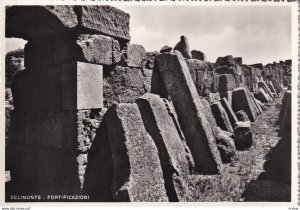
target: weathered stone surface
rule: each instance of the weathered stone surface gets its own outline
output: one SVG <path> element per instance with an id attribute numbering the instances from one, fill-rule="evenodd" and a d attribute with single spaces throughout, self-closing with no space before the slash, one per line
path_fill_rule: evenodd
<path id="1" fill-rule="evenodd" d="M 250 91 L 250 96 L 253 101 L 255 106 L 256 106 L 258 113 L 259 114 L 263 112 L 263 110 L 261 106 L 257 101 L 259 101 L 253 96 L 255 95 L 251 92 Z"/>
<path id="2" fill-rule="evenodd" d="M 254 100 L 251 95 L 251 93 L 249 90 L 248 93 L 250 101 L 251 106 L 254 108 L 255 114 L 256 116 L 260 114 L 260 112 Z"/>
<path id="3" fill-rule="evenodd" d="M 238 122 L 236 123 L 236 127 L 234 128 L 235 144 L 237 150 L 243 150 L 247 149 L 251 146 L 253 141 L 252 136 L 252 132 L 251 125 L 250 121 L 245 121 L 243 122 Z"/>
<path id="4" fill-rule="evenodd" d="M 197 91 L 200 96 L 207 96 L 212 89 L 212 87 L 214 83 L 214 77 L 213 70 L 208 62 L 203 61 L 196 59 L 187 59 L 185 60 L 187 64 L 191 75 L 194 82 L 196 86 Z"/>
<path id="5" fill-rule="evenodd" d="M 257 99 L 264 103 L 267 103 L 271 101 L 270 97 L 269 96 L 264 90 L 263 88 L 259 88 L 257 93 L 254 95 L 258 98 Z"/>
<path id="6" fill-rule="evenodd" d="M 215 133 L 215 129 L 216 131 L 218 127 L 215 119 L 212 112 L 209 102 L 205 99 L 201 99 L 201 102 L 203 107 L 203 111 L 206 118 L 214 131 Z"/>
<path id="7" fill-rule="evenodd" d="M 219 127 L 224 130 L 229 132 L 233 132 L 233 127 L 232 129 L 231 123 L 226 112 L 221 103 L 222 102 L 216 102 L 211 105 L 211 109 L 214 117 L 217 123 L 218 127 Z"/>
<path id="8" fill-rule="evenodd" d="M 121 61 L 119 64 L 123 66 L 133 67 L 140 68 L 144 68 L 146 64 L 147 60 L 147 55 L 145 50 L 143 46 L 142 45 L 132 44 L 128 44 L 121 57 Z"/>
<path id="9" fill-rule="evenodd" d="M 232 161 L 233 156 L 234 156 L 236 151 L 234 143 L 234 141 L 230 136 L 225 133 L 227 132 L 221 132 L 219 131 L 216 136 L 216 140 L 217 146 L 221 156 L 223 163 L 227 163 Z"/>
<path id="10" fill-rule="evenodd" d="M 116 201 L 131 201 L 135 202 L 148 201 L 148 202 L 152 201 L 160 202 L 168 200 L 164 185 L 163 175 L 157 149 L 153 140 L 150 135 L 146 132 L 140 112 L 136 104 L 115 104 L 106 112 L 106 131 L 108 135 L 108 139 L 112 150 L 114 173 L 111 189 L 113 196 Z"/>
<path id="11" fill-rule="evenodd" d="M 148 69 L 153 69 L 154 67 L 154 57 L 160 53 L 156 51 L 152 52 L 148 52 L 146 53 L 147 57 L 147 58 L 146 66 L 144 66 Z"/>
<path id="12" fill-rule="evenodd" d="M 278 97 L 278 94 L 276 90 L 271 82 L 268 82 L 267 84 L 272 93 L 276 96 L 274 97 Z"/>
<path id="13" fill-rule="evenodd" d="M 265 105 L 259 100 L 255 98 L 256 103 L 259 105 L 262 111 L 265 110 Z"/>
<path id="14" fill-rule="evenodd" d="M 23 49 L 19 49 L 19 50 L 12 51 L 7 53 L 5 57 L 5 87 L 11 87 L 12 82 L 14 77 L 18 72 L 23 70 L 25 69 L 24 62 L 24 51 Z"/>
<path id="15" fill-rule="evenodd" d="M 111 6 L 105 5 L 86 5 L 84 6 L 76 6 L 77 17 L 79 18 L 79 23 L 82 31 L 88 30 L 92 32 L 101 34 L 113 37 L 119 40 L 130 41 L 129 24 L 130 15 L 118 9 Z"/>
<path id="16" fill-rule="evenodd" d="M 14 145 L 10 144 L 6 146 L 6 163 L 11 173 L 11 181 L 8 189 L 6 189 L 7 201 L 9 201 L 11 195 L 39 195 L 43 196 L 47 199 L 47 195 L 79 195 L 80 191 L 80 184 L 78 176 L 78 167 L 76 157 L 76 153 L 50 147 L 35 147 L 22 144 Z M 29 202 L 25 198 L 23 202 Z M 63 201 L 63 199 L 58 201 Z"/>
<path id="17" fill-rule="evenodd" d="M 223 57 L 218 57 L 216 62 L 215 65 L 216 66 L 232 66 L 236 65 L 236 63 L 232 55 L 228 55 Z"/>
<path id="18" fill-rule="evenodd" d="M 178 50 L 182 55 L 183 57 L 188 59 L 192 58 L 190 51 L 189 43 L 187 37 L 183 36 L 181 36 L 179 41 L 174 48 L 174 50 Z"/>
<path id="19" fill-rule="evenodd" d="M 101 64 L 111 65 L 113 62 L 113 52 L 115 57 L 119 52 L 120 55 L 120 46 L 118 46 L 118 42 L 113 40 L 112 38 L 100 35 L 89 35 L 83 34 L 85 35 L 80 35 L 76 41 L 76 42 L 80 49 L 80 55 L 78 61 L 86 62 L 90 63 Z"/>
<path id="20" fill-rule="evenodd" d="M 236 64 L 241 65 L 243 64 L 242 59 L 242 57 L 235 57 L 234 60 Z"/>
<path id="21" fill-rule="evenodd" d="M 154 141 L 157 148 L 165 182 L 165 186 L 169 201 L 186 201 L 187 197 L 189 178 L 190 170 L 193 165 L 190 161 L 193 160 L 190 153 L 186 152 L 187 147 L 178 123 L 170 109 L 168 101 L 159 97 L 158 95 L 147 93 L 136 100 L 147 132 L 148 132 Z"/>
<path id="22" fill-rule="evenodd" d="M 110 67 L 106 68 L 104 72 L 103 87 L 103 94 L 104 102 L 103 100 L 104 107 L 108 108 L 114 103 L 130 103 L 135 101 L 139 97 L 145 93 L 150 92 L 153 87 L 152 83 L 159 82 L 156 80 L 153 81 L 152 76 L 152 72 L 154 75 L 154 71 L 146 69 L 141 70 L 137 68 L 123 67 L 117 66 L 115 67 Z"/>
<path id="23" fill-rule="evenodd" d="M 210 104 L 215 103 L 213 102 L 217 102 L 221 100 L 219 92 L 214 93 L 210 92 L 208 96 L 208 100 Z"/>
<path id="24" fill-rule="evenodd" d="M 252 122 L 254 121 L 256 117 L 254 108 L 251 103 L 250 100 L 250 95 L 246 89 L 247 88 L 242 87 L 241 88 L 237 88 L 233 90 L 232 100 L 233 110 L 236 112 L 242 110 L 246 112 L 249 118 Z"/>
<path id="25" fill-rule="evenodd" d="M 235 88 L 236 88 L 236 84 L 234 76 L 230 74 L 223 74 L 219 76 L 219 87 L 218 91 L 220 92 L 224 92 L 231 91 Z"/>
<path id="26" fill-rule="evenodd" d="M 220 98 L 224 98 L 225 97 L 227 99 L 228 103 L 232 109 L 232 91 L 227 91 L 225 92 L 219 92 Z"/>
<path id="27" fill-rule="evenodd" d="M 118 41 L 106 36 L 100 35 L 93 35 L 83 34 L 76 37 L 69 33 L 70 34 L 61 34 L 54 36 L 49 36 L 29 41 L 25 46 L 25 65 L 27 68 L 34 67 L 48 66 L 59 65 L 69 62 L 78 61 L 89 63 L 111 65 L 115 62 L 120 60 L 120 47 Z"/>
<path id="28" fill-rule="evenodd" d="M 274 97 L 271 91 L 267 85 L 264 81 L 260 81 L 259 83 L 258 81 L 258 86 L 259 88 L 263 88 L 266 93 L 270 96 L 271 102 L 274 98 Z"/>
<path id="29" fill-rule="evenodd" d="M 233 67 L 223 66 L 219 66 L 215 68 L 215 72 L 218 74 L 234 74 L 234 69 Z"/>
<path id="30" fill-rule="evenodd" d="M 191 53 L 193 59 L 196 59 L 204 61 L 205 59 L 205 54 L 203 52 L 196 50 L 192 50 Z"/>
<path id="31" fill-rule="evenodd" d="M 280 182 L 276 182 L 269 180 L 253 180 L 255 181 L 251 181 L 245 191 L 244 195 L 245 201 L 266 202 L 290 202 L 291 200 L 291 185 L 282 183 Z"/>
<path id="32" fill-rule="evenodd" d="M 29 110 L 75 110 L 82 109 L 101 108 L 103 105 L 103 93 L 102 86 L 103 82 L 102 69 L 101 65 L 90 64 L 78 62 L 74 62 L 59 66 L 34 68 L 20 72 L 16 77 L 12 88 L 15 105 L 18 109 Z"/>
<path id="33" fill-rule="evenodd" d="M 228 102 L 226 98 L 222 98 L 221 101 L 221 103 L 223 107 L 226 112 L 231 124 L 232 128 L 234 128 L 236 123 L 238 120 L 234 112 Z"/>
<path id="34" fill-rule="evenodd" d="M 284 95 L 284 96 L 282 100 L 282 105 L 279 116 L 279 120 L 278 120 L 280 128 L 280 133 L 291 133 L 291 91 L 287 91 Z"/>
<path id="35" fill-rule="evenodd" d="M 76 62 L 68 65 L 64 65 L 62 75 L 62 85 L 63 91 L 62 98 L 64 99 L 62 105 L 63 109 L 68 110 L 77 109 L 82 109 L 103 108 L 103 70 L 101 65 L 97 65 L 84 63 L 80 62 Z"/>
<path id="36" fill-rule="evenodd" d="M 60 33 L 72 29 L 78 25 L 77 16 L 73 8 L 75 6 L 60 5 L 55 6 L 17 6 L 7 7 L 6 12 L 6 28 L 5 32 L 6 37 L 11 37 L 22 38 L 27 40 L 31 40 L 41 36 Z"/>
<path id="37" fill-rule="evenodd" d="M 160 51 L 160 53 L 169 52 L 173 51 L 172 50 L 172 47 L 171 47 L 167 45 L 166 45 L 162 47 Z"/>
<path id="38" fill-rule="evenodd" d="M 156 56 L 156 61 L 158 64 L 161 76 L 167 90 L 171 97 L 178 116 L 179 123 L 185 136 L 195 162 L 195 169 L 197 172 L 210 173 L 218 173 L 221 169 L 221 160 L 216 147 L 215 140 L 212 129 L 202 110 L 203 110 L 201 102 L 192 79 L 185 61 L 181 54 L 177 51 L 174 53 L 166 53 Z"/>
<path id="39" fill-rule="evenodd" d="M 75 132 L 77 128 L 71 126 L 77 126 L 77 116 L 76 111 L 64 112 L 58 112 L 32 111 L 28 112 L 21 109 L 15 109 L 11 114 L 11 126 L 9 134 L 9 140 L 11 144 L 20 145 L 25 145 L 35 147 L 50 147 L 55 149 L 59 149 L 71 151 L 77 149 L 77 133 Z"/>
<path id="40" fill-rule="evenodd" d="M 273 86 L 278 94 L 282 91 L 281 90 L 280 86 L 276 80 L 274 79 L 273 79 L 269 82 L 272 83 Z"/>
<path id="41" fill-rule="evenodd" d="M 239 122 L 240 121 L 244 121 L 242 122 L 246 121 L 250 121 L 248 117 L 247 113 L 242 110 L 241 110 L 237 112 L 236 111 L 236 116 Z"/>
<path id="42" fill-rule="evenodd" d="M 86 168 L 86 172 L 84 178 L 84 185 L 82 190 L 82 194 L 89 195 L 89 201 L 96 202 L 109 202 L 113 201 L 113 197 L 111 191 L 112 182 L 114 174 L 113 173 L 113 161 L 111 148 L 108 139 L 106 131 L 105 121 L 104 119 L 100 126 L 97 130 L 95 138 L 91 148 L 88 154 L 88 159 Z"/>

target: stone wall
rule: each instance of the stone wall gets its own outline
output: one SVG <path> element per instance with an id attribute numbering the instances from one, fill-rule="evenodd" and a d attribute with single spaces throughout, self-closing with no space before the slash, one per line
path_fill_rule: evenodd
<path id="1" fill-rule="evenodd" d="M 237 150 L 247 150 L 252 144 L 251 124 L 263 110 L 264 106 L 262 102 L 268 103 L 278 96 L 283 84 L 289 85 L 291 76 L 291 60 L 265 65 L 260 64 L 244 65 L 240 57 L 235 58 L 231 56 L 219 57 L 215 63 L 205 61 L 205 54 L 198 50 L 191 51 L 187 38 L 183 36 L 175 47 L 164 46 L 159 52 L 146 52 L 143 46 L 130 43 L 129 14 L 109 6 L 15 6 L 6 8 L 6 37 L 16 37 L 28 40 L 24 50 L 8 54 L 6 58 L 6 71 L 7 105 L 14 107 L 6 111 L 6 170 L 11 171 L 11 180 L 6 186 L 6 201 L 10 200 L 9 195 L 16 194 L 22 195 L 39 194 L 45 196 L 52 194 L 90 195 L 89 201 L 187 201 L 190 174 L 222 174 L 223 164 L 229 163 Z M 56 201 L 67 201 L 67 199 L 60 199 Z"/>

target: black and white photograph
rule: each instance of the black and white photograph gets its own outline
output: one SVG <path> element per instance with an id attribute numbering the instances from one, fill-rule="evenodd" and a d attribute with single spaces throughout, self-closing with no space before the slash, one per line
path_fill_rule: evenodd
<path id="1" fill-rule="evenodd" d="M 1 151 L 4 159 L 3 200 L 5 205 L 33 203 L 79 203 L 109 204 L 129 202 L 136 203 L 154 203 L 178 202 L 198 204 L 205 203 L 257 204 L 261 202 L 273 206 L 280 204 L 290 207 L 296 207 L 298 202 L 298 138 L 297 134 L 298 54 L 298 2 L 233 3 L 195 4 L 188 2 L 184 4 L 146 4 L 114 3 L 109 1 L 87 4 L 59 2 L 44 4 L 19 4 L 9 1 L 3 5 L 3 30 L 4 42 L 1 48 L 3 61 L 2 82 L 5 95 L 5 111 L 2 115 L 3 121 L 3 137 Z"/>

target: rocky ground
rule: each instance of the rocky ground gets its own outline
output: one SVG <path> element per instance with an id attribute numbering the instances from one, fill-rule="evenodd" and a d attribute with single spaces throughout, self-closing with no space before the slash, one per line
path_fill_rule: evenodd
<path id="1" fill-rule="evenodd" d="M 202 202 L 233 201 L 244 201 L 244 192 L 250 182 L 264 176 L 266 170 L 270 168 L 268 162 L 273 162 L 273 172 L 276 174 L 281 174 L 276 171 L 276 164 L 274 165 L 275 160 L 274 153 L 278 147 L 280 138 L 278 135 L 278 127 L 276 123 L 278 119 L 282 101 L 283 91 L 278 98 L 271 102 L 266 104 L 266 109 L 262 114 L 258 116 L 254 123 L 252 123 L 253 140 L 253 144 L 249 150 L 241 151 L 237 151 L 235 156 L 232 162 L 225 165 L 222 174 L 218 175 L 192 175 L 192 185 L 190 188 L 190 201 Z M 290 159 L 290 152 L 286 151 L 286 157 L 283 157 L 282 150 L 278 158 Z M 284 170 L 286 171 L 285 175 L 291 172 L 287 165 Z"/>

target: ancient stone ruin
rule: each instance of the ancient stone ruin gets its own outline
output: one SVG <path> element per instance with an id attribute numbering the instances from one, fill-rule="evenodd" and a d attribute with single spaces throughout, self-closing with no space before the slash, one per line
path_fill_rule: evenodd
<path id="1" fill-rule="evenodd" d="M 267 105 L 278 99 L 285 91 L 279 118 L 280 133 L 286 141 L 291 141 L 291 90 L 287 91 L 291 83 L 291 60 L 264 65 L 260 64 L 245 65 L 240 57 L 227 56 L 219 57 L 215 63 L 207 62 L 203 52 L 190 49 L 187 37 L 182 36 L 175 47 L 163 46 L 160 52 L 146 52 L 143 46 L 130 43 L 129 14 L 110 6 L 13 6 L 6 8 L 6 37 L 22 38 L 28 41 L 24 49 L 9 53 L 6 57 L 6 170 L 10 172 L 11 180 L 6 183 L 6 201 L 14 201 L 11 195 L 41 195 L 44 201 L 70 201 L 65 197 L 47 198 L 51 195 L 75 195 L 88 196 L 87 201 L 130 201 L 134 202 L 147 201 L 201 201 L 193 199 L 202 193 L 193 190 L 195 177 L 220 177 L 239 151 L 247 151 L 255 144 L 260 144 L 254 137 L 252 126 L 258 117 L 267 109 Z"/>

